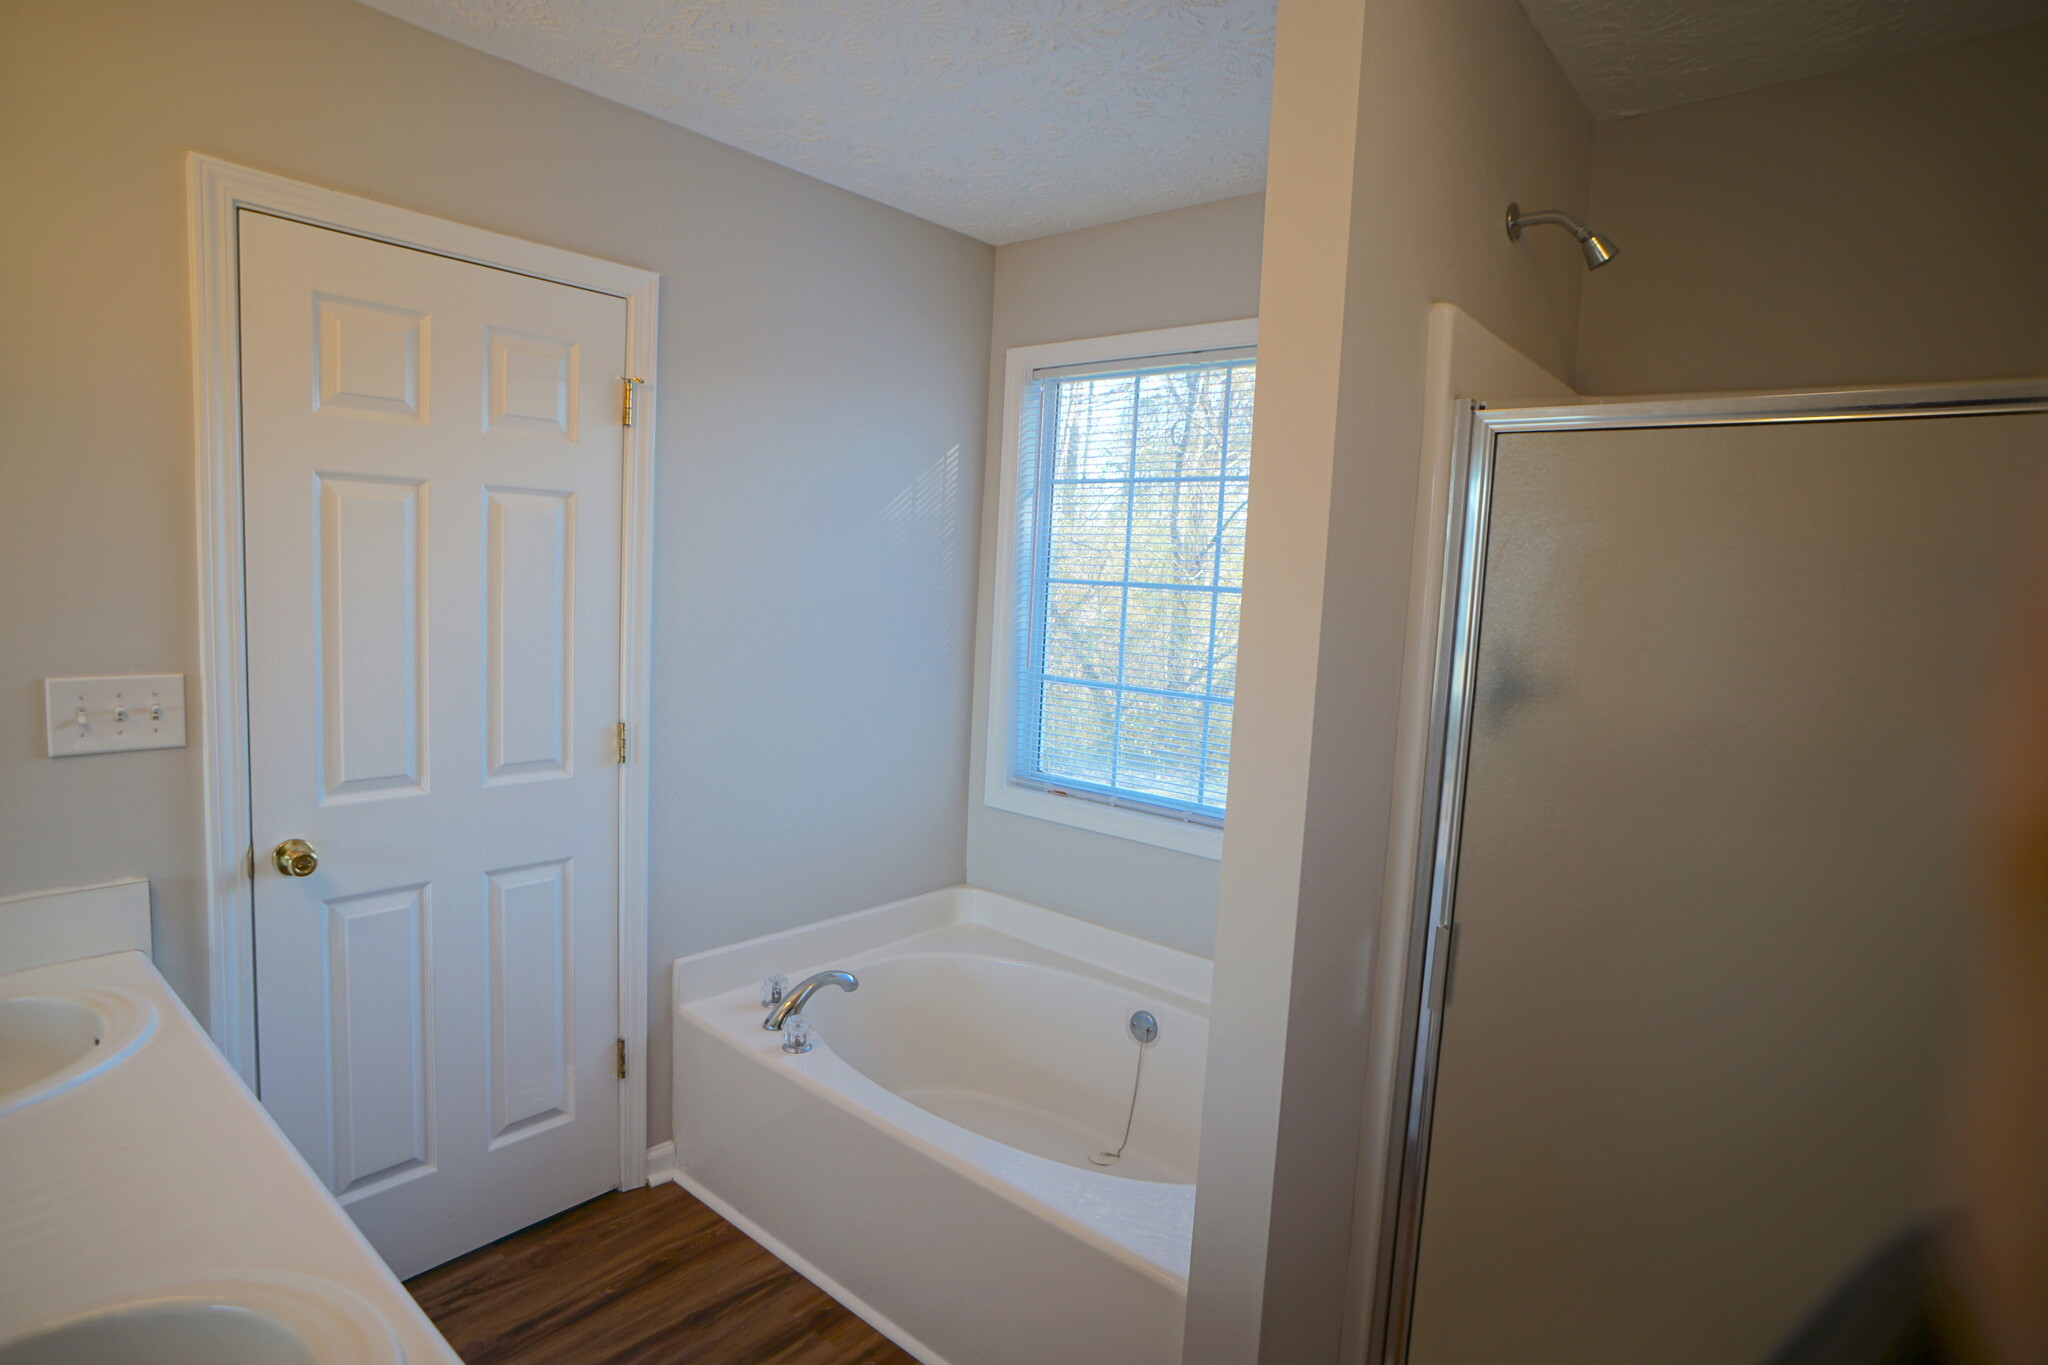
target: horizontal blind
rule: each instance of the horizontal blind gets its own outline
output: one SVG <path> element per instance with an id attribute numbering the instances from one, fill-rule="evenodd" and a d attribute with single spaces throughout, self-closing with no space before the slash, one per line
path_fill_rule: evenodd
<path id="1" fill-rule="evenodd" d="M 1035 373 L 1025 394 L 1020 429 L 1016 669 L 1011 778 L 1024 785 L 1207 824 L 1221 823 L 1226 803 L 1255 367 L 1248 353 L 1238 351 Z"/>

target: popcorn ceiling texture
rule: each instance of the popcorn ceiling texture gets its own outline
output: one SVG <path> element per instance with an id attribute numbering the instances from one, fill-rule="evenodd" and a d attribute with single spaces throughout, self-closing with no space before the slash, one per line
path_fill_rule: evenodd
<path id="1" fill-rule="evenodd" d="M 1259 191 L 1264 184 L 1275 0 L 627 0 L 362 0 L 393 16 L 976 238 L 998 244 Z"/>
<path id="2" fill-rule="evenodd" d="M 2022 26 L 2048 16 L 2048 0 L 1522 0 L 1525 10 L 1596 118 L 1620 117 L 1736 93 Z"/>
<path id="3" fill-rule="evenodd" d="M 1260 191 L 1264 180 L 1276 0 L 361 0 L 398 18 L 987 242 L 1005 243 Z M 2048 18 L 2048 0 L 1521 0 L 1531 19 L 1595 117 L 1612 118 L 1709 99 L 1996 32 Z"/>

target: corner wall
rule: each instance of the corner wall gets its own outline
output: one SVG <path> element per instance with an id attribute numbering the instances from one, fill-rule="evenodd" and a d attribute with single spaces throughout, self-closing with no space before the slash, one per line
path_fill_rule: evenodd
<path id="1" fill-rule="evenodd" d="M 1264 196 L 1254 195 L 1146 216 L 999 247 L 996 251 L 986 448 L 990 481 L 983 491 L 980 625 L 977 640 L 971 767 L 967 787 L 967 880 L 971 883 L 1206 957 L 1214 947 L 1217 861 L 992 808 L 983 799 L 985 711 L 995 591 L 993 576 L 1005 356 L 1011 347 L 1257 317 Z"/>
<path id="2" fill-rule="evenodd" d="M 1231 824 L 1220 888 L 1216 986 L 1186 1356 L 1190 1365 L 1363 1359 L 1369 1305 L 1346 1294 L 1378 1284 L 1386 1161 L 1400 1099 L 1392 1007 L 1405 976 L 1401 855 L 1387 835 L 1397 804 L 1401 661 L 1418 518 L 1424 311 L 1431 300 L 1456 304 L 1508 345 L 1589 393 L 1653 392 L 1981 379 L 2048 370 L 2048 262 L 2037 242 L 2048 205 L 2048 27 L 1595 128 L 1513 0 L 1281 0 L 1262 308 L 1262 384 L 1254 474 Z M 1583 213 L 1622 244 L 1615 266 L 1587 276 L 1564 234 L 1532 233 L 1515 252 L 1498 234 L 1507 200 Z M 1502 402 L 1556 400 L 1531 392 L 1465 391 Z"/>
<path id="3" fill-rule="evenodd" d="M 1586 281 L 1577 387 L 1603 394 L 1968 381 L 2048 373 L 2048 23 L 1842 71 L 1600 125 L 1595 138 L 1590 221 L 1618 241 L 1622 255 Z"/>
<path id="4" fill-rule="evenodd" d="M 1350 1259 L 1361 1135 L 1373 1170 L 1398 1096 L 1369 1024 L 1383 983 L 1403 965 L 1376 962 L 1384 916 L 1424 423 L 1424 377 L 1430 305 L 1449 301 L 1555 375 L 1572 373 L 1583 268 L 1568 236 L 1507 241 L 1501 222 L 1506 203 L 1585 210 L 1592 122 L 1515 0 L 1281 0 L 1261 306 L 1262 377 L 1253 471 L 1230 822 L 1219 899 L 1216 981 L 1187 1332 L 1189 1365 L 1338 1360 L 1346 1345 L 1348 1291 L 1374 1271 Z"/>
<path id="5" fill-rule="evenodd" d="M 667 963 L 677 956 L 961 881 L 969 657 L 992 248 L 343 0 L 83 0 L 64 6 L 7 5 L 0 32 L 0 507 L 0 823 L 0 896 L 146 874 L 152 881 L 159 964 L 202 1016 L 206 1005 L 197 748 L 50 761 L 42 751 L 40 678 L 50 674 L 198 669 L 184 155 L 190 149 L 490 229 L 662 272 L 661 421 L 657 460 L 652 787 L 650 1120 L 655 1140 L 667 1131 Z"/>

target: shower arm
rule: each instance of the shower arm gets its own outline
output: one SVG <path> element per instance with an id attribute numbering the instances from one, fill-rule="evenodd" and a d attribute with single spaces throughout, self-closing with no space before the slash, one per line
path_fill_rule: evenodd
<path id="1" fill-rule="evenodd" d="M 1511 240 L 1518 241 L 1523 227 L 1554 224 L 1565 227 L 1581 244 L 1593 235 L 1592 230 L 1562 211 L 1521 212 L 1517 205 L 1510 205 L 1506 220 L 1507 234 Z"/>
<path id="2" fill-rule="evenodd" d="M 1558 225 L 1571 233 L 1580 245 L 1588 270 L 1597 269 L 1614 260 L 1617 248 L 1611 239 L 1583 224 L 1570 215 L 1559 211 L 1546 211 L 1524 214 L 1518 204 L 1510 203 L 1506 215 L 1506 231 L 1511 242 L 1519 242 L 1523 227 L 1534 225 Z"/>

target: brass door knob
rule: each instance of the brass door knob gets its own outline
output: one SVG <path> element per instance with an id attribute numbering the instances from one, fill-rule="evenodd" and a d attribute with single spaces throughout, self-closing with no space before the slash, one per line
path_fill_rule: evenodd
<path id="1" fill-rule="evenodd" d="M 277 845 L 273 855 L 274 866 L 284 875 L 291 877 L 303 877 L 311 875 L 318 867 L 318 855 L 308 843 L 299 839 L 289 839 Z"/>

